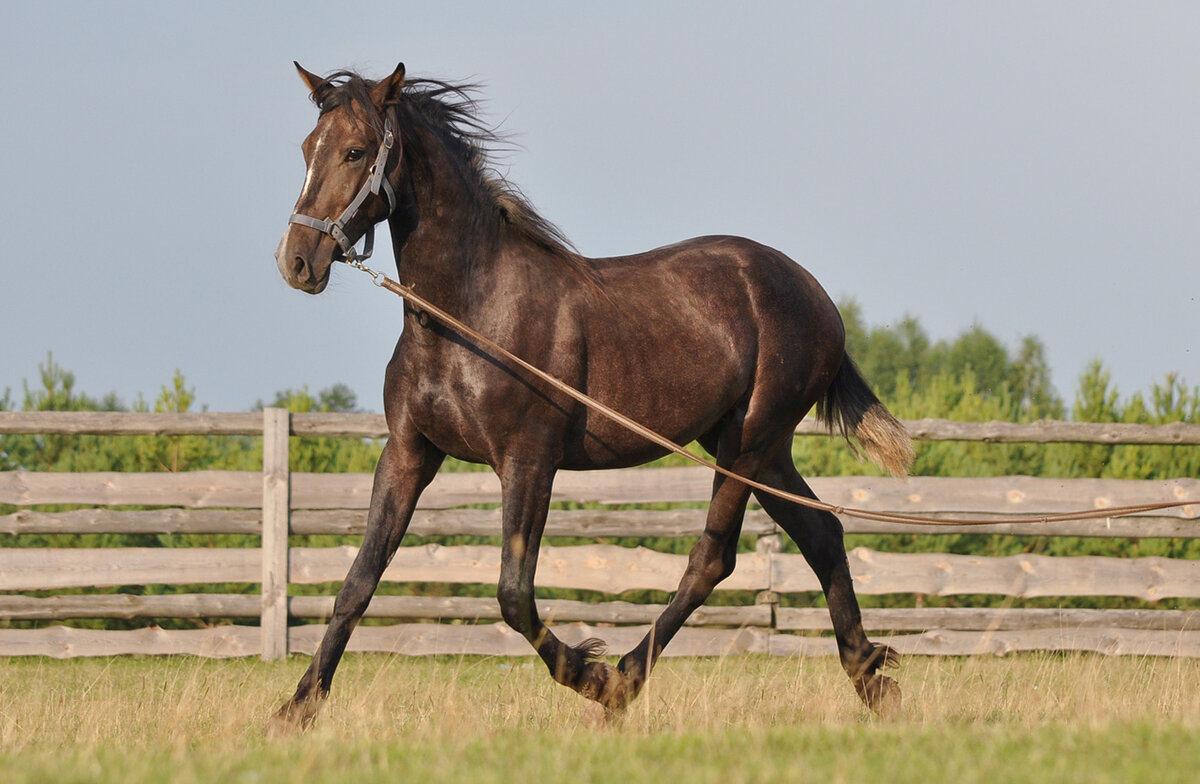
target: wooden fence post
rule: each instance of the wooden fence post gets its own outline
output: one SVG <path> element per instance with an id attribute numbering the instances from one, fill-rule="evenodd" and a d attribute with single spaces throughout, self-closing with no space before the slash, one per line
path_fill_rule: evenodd
<path id="1" fill-rule="evenodd" d="M 263 429 L 262 578 L 261 657 L 266 662 L 285 658 L 288 652 L 287 636 L 288 630 L 287 597 L 288 575 L 288 538 L 290 519 L 290 487 L 289 454 L 290 412 L 281 408 L 265 408 L 263 414 Z"/>

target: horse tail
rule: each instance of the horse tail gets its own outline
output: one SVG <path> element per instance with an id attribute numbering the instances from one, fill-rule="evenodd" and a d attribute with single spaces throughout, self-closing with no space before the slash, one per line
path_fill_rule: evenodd
<path id="1" fill-rule="evenodd" d="M 840 367 L 824 396 L 817 404 L 817 416 L 829 426 L 831 433 L 836 429 L 848 442 L 852 435 L 860 443 L 868 458 L 881 468 L 896 476 L 905 476 L 914 458 L 914 453 L 910 436 L 903 425 L 883 405 L 869 387 L 849 354 L 845 354 Z"/>

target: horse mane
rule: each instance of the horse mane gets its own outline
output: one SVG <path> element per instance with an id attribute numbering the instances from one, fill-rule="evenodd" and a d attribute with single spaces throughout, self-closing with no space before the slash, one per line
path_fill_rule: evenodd
<path id="1" fill-rule="evenodd" d="M 591 265 L 581 256 L 561 230 L 537 211 L 520 189 L 495 168 L 494 161 L 499 152 L 512 148 L 507 136 L 479 119 L 480 104 L 476 96 L 481 86 L 473 83 L 456 84 L 430 78 L 406 79 L 401 96 L 389 108 L 400 113 L 406 121 L 399 123 L 399 132 L 405 150 L 423 146 L 413 127 L 413 119 L 422 121 L 437 133 L 466 168 L 484 204 L 492 207 L 506 226 L 591 279 L 594 274 Z M 329 75 L 313 91 L 311 97 L 321 113 L 344 107 L 382 134 L 384 119 L 371 100 L 370 91 L 379 82 L 365 78 L 353 71 L 343 70 Z"/>

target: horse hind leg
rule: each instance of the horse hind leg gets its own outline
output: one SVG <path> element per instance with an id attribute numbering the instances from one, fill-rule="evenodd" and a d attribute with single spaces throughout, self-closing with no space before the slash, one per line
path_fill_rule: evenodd
<path id="1" fill-rule="evenodd" d="M 706 601 L 716 586 L 733 572 L 736 562 L 737 547 L 750 488 L 740 482 L 718 475 L 715 479 L 705 527 L 689 555 L 688 563 L 675 595 L 640 643 L 620 660 L 616 668 L 600 662 L 590 664 L 588 674 L 593 680 L 594 698 L 610 711 L 620 711 L 637 696 L 661 653 L 692 613 Z M 740 416 L 734 416 L 721 430 L 719 438 L 704 438 L 705 448 L 716 453 L 718 463 L 740 474 L 751 476 L 757 473 L 763 455 L 755 450 L 743 452 L 743 424 Z"/>
<path id="2" fill-rule="evenodd" d="M 756 492 L 756 497 L 763 508 L 792 538 L 817 576 L 827 600 L 842 665 L 860 698 L 874 712 L 885 719 L 898 715 L 901 705 L 901 690 L 895 680 L 880 673 L 881 667 L 898 665 L 898 655 L 890 647 L 870 642 L 862 626 L 861 614 L 850 575 L 840 521 L 831 513 L 802 506 L 763 492 Z M 764 483 L 815 500 L 815 495 L 796 470 L 788 449 L 783 449 L 761 478 Z"/>

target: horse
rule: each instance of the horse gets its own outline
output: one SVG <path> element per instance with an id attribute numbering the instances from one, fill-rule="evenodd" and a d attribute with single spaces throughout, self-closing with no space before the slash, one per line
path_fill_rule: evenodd
<path id="1" fill-rule="evenodd" d="M 769 486 L 816 499 L 792 461 L 790 447 L 796 425 L 810 410 L 888 472 L 905 475 L 913 455 L 909 434 L 876 397 L 846 352 L 844 325 L 834 303 L 810 273 L 779 251 L 740 237 L 706 236 L 630 256 L 587 259 L 490 162 L 503 136 L 479 119 L 477 85 L 407 78 L 403 63 L 381 81 L 343 70 L 322 78 L 293 63 L 318 109 L 318 123 L 302 144 L 307 176 L 274 258 L 289 286 L 314 295 L 325 289 L 336 261 L 358 261 L 371 251 L 374 226 L 387 221 L 399 277 L 426 299 L 528 362 L 680 444 L 698 442 L 722 468 Z M 739 534 L 750 494 L 799 547 L 827 598 L 841 663 L 860 698 L 875 713 L 887 716 L 900 709 L 900 685 L 879 671 L 898 662 L 896 652 L 866 637 L 848 566 L 841 523 L 834 514 L 791 503 L 716 474 L 706 520 L 675 593 L 644 639 L 612 666 L 599 640 L 568 646 L 540 619 L 534 596 L 535 570 L 556 471 L 634 467 L 664 455 L 663 447 L 621 427 L 485 347 L 477 345 L 405 302 L 402 331 L 383 378 L 388 436 L 376 468 L 365 537 L 336 599 L 326 633 L 293 696 L 273 715 L 269 728 L 284 731 L 310 727 L 328 695 L 339 660 L 385 569 L 403 539 L 418 498 L 447 455 L 493 468 L 502 486 L 502 565 L 496 593 L 504 621 L 527 640 L 556 681 L 618 714 L 637 696 L 662 652 L 687 618 L 734 569 Z"/>

